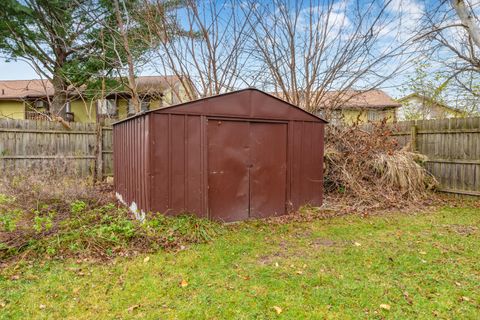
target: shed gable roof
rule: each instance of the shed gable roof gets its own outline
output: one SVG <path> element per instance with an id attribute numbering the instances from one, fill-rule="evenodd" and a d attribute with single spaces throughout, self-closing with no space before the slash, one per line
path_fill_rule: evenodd
<path id="1" fill-rule="evenodd" d="M 128 118 L 119 122 L 125 121 L 142 115 L 146 113 L 159 113 L 205 115 L 223 117 L 232 117 L 253 119 L 291 120 L 321 122 L 328 123 L 325 120 L 283 100 L 255 88 L 248 88 L 240 90 L 199 99 L 145 112 L 134 117 Z"/>

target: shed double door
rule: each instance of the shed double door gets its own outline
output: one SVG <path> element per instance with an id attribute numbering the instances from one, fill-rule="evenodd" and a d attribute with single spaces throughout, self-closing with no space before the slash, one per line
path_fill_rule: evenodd
<path id="1" fill-rule="evenodd" d="M 225 221 L 233 221 L 284 214 L 286 209 L 287 161 L 287 123 L 277 123 L 215 120 L 211 119 L 208 122 L 208 205 L 210 218 Z"/>

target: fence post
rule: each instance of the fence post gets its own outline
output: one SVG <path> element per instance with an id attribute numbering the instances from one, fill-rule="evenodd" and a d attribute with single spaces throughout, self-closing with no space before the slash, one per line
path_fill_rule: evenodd
<path id="1" fill-rule="evenodd" d="M 96 181 L 102 181 L 103 179 L 103 134 L 102 123 L 97 123 L 96 128 L 96 144 L 95 165 L 95 171 L 96 173 L 94 179 Z"/>
<path id="2" fill-rule="evenodd" d="M 410 140 L 411 148 L 412 152 L 416 152 L 417 150 L 417 127 L 415 122 L 411 127 L 410 130 Z"/>

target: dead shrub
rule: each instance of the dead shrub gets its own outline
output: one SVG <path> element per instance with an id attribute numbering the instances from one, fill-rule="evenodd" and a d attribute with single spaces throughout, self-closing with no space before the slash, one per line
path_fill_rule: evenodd
<path id="1" fill-rule="evenodd" d="M 59 212 L 68 211 L 72 202 L 79 200 L 86 202 L 92 207 L 106 204 L 115 200 L 113 196 L 113 189 L 111 185 L 105 184 L 94 184 L 90 178 L 80 178 L 74 175 L 64 173 L 64 171 L 47 170 L 25 170 L 8 173 L 4 175 L 0 178 L 0 193 L 10 196 L 15 198 L 17 208 L 25 210 L 37 209 L 41 206 L 47 206 Z"/>
<path id="2" fill-rule="evenodd" d="M 128 209 L 116 201 L 112 186 L 108 184 L 93 184 L 91 180 L 63 174 L 59 172 L 32 170 L 8 174 L 0 178 L 0 268 L 10 262 L 25 258 L 28 260 L 40 257 L 55 258 L 80 257 L 99 259 L 108 259 L 117 256 L 127 256 L 142 252 L 148 252 L 160 249 L 174 249 L 186 244 L 209 241 L 215 236 L 219 229 L 215 223 L 187 215 L 179 217 L 168 217 L 151 213 L 145 222 L 136 221 Z"/>
<path id="3" fill-rule="evenodd" d="M 386 209 L 406 207 L 413 204 L 418 205 L 431 196 L 430 190 L 434 189 L 437 184 L 436 179 L 423 167 L 426 157 L 400 148 L 396 140 L 392 135 L 391 129 L 384 121 L 367 127 L 358 125 L 346 126 L 328 126 L 326 135 L 325 162 L 325 187 L 328 197 L 336 200 L 331 202 L 349 206 L 353 211 L 367 212 L 373 209 Z"/>

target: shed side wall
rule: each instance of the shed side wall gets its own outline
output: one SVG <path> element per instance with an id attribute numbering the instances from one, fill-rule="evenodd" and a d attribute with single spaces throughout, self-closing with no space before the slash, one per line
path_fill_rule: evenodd
<path id="1" fill-rule="evenodd" d="M 152 113 L 151 146 L 151 210 L 173 215 L 185 212 L 195 212 L 198 216 L 207 217 L 204 205 L 205 192 L 204 177 L 206 170 L 203 152 L 204 138 L 202 116 L 186 115 L 158 114 Z"/>
<path id="2" fill-rule="evenodd" d="M 149 119 L 150 115 L 143 116 L 115 125 L 113 130 L 114 146 L 114 179 L 115 191 L 122 196 L 123 199 L 130 207 L 133 201 L 140 210 L 146 211 L 150 210 L 149 201 L 149 163 L 148 155 L 149 143 Z"/>
<path id="3" fill-rule="evenodd" d="M 320 123 L 297 121 L 291 121 L 289 128 L 289 180 L 290 210 L 296 210 L 301 206 L 307 204 L 318 206 L 322 205 L 323 195 L 323 159 L 324 137 L 324 124 Z"/>

